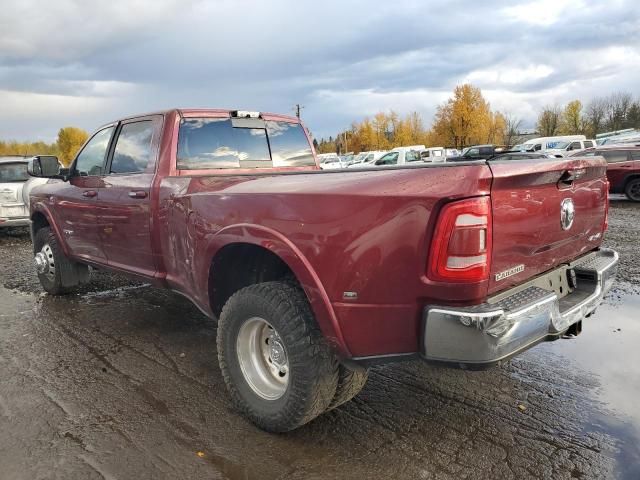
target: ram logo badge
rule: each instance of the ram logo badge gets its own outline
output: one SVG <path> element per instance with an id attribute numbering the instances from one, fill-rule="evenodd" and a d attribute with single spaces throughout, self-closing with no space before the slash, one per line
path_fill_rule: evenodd
<path id="1" fill-rule="evenodd" d="M 504 279 L 517 274 L 524 271 L 525 267 L 525 264 L 521 264 L 496 274 L 495 277 L 495 281 L 500 281 Z"/>
<path id="2" fill-rule="evenodd" d="M 572 225 L 574 220 L 575 214 L 575 207 L 572 198 L 565 198 L 561 203 L 561 226 L 563 230 L 568 230 Z"/>

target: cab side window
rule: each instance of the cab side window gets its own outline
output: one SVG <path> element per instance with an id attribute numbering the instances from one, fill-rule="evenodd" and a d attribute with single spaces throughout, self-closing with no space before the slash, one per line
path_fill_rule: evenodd
<path id="1" fill-rule="evenodd" d="M 603 151 L 602 156 L 606 159 L 607 163 L 615 163 L 624 162 L 628 160 L 628 151 Z"/>
<path id="2" fill-rule="evenodd" d="M 465 155 L 466 156 L 470 157 L 479 156 L 480 154 L 480 149 L 478 148 L 470 148 Z"/>
<path id="3" fill-rule="evenodd" d="M 420 155 L 417 151 L 407 151 L 405 157 L 405 161 L 408 162 L 413 162 L 421 160 Z"/>
<path id="4" fill-rule="evenodd" d="M 572 142 L 569 147 L 568 150 L 578 150 L 582 148 L 580 142 L 576 141 L 577 142 Z"/>
<path id="5" fill-rule="evenodd" d="M 399 152 L 391 152 L 381 157 L 377 162 L 376 160 L 376 165 L 392 165 L 397 164 L 398 156 L 399 156 Z"/>
<path id="6" fill-rule="evenodd" d="M 151 147 L 153 135 L 153 123 L 151 120 L 123 124 L 116 142 L 116 144 L 111 165 L 110 173 L 136 173 L 146 171 L 151 163 Z"/>
<path id="7" fill-rule="evenodd" d="M 104 166 L 105 158 L 114 127 L 108 127 L 97 132 L 85 146 L 77 157 L 74 168 L 77 175 L 84 176 L 98 176 L 104 174 Z"/>

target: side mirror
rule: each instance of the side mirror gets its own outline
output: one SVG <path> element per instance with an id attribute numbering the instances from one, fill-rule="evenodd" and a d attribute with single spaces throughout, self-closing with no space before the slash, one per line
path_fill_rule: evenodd
<path id="1" fill-rule="evenodd" d="M 31 176 L 41 178 L 52 178 L 67 179 L 70 170 L 62 168 L 56 156 L 47 156 L 43 155 L 33 157 L 29 162 L 27 168 L 28 174 Z"/>

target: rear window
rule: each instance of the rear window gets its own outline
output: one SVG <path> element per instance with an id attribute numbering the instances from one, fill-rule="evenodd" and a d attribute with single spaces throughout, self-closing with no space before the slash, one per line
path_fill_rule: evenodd
<path id="1" fill-rule="evenodd" d="M 17 162 L 15 163 L 8 163 L 0 164 L 0 183 L 9 182 L 24 182 L 28 180 L 29 176 L 27 172 L 27 163 L 21 162 Z"/>
<path id="2" fill-rule="evenodd" d="M 301 125 L 278 121 L 256 122 L 258 128 L 234 127 L 232 120 L 228 118 L 188 118 L 181 122 L 179 133 L 177 164 L 178 169 L 205 169 L 248 168 L 292 166 L 314 166 L 315 162 L 309 142 Z"/>
<path id="3" fill-rule="evenodd" d="M 308 139 L 302 125 L 287 122 L 275 121 L 267 121 L 266 124 L 273 162 L 273 166 L 277 167 L 282 166 L 314 166 L 315 162 Z"/>

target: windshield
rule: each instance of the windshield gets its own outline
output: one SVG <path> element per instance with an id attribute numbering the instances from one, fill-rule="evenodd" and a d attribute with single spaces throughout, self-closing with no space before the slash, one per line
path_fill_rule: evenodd
<path id="1" fill-rule="evenodd" d="M 570 144 L 570 142 L 560 141 L 557 141 L 553 142 L 548 142 L 547 144 L 547 148 L 550 149 L 563 149 L 567 148 Z"/>
<path id="2" fill-rule="evenodd" d="M 27 163 L 21 162 L 14 163 L 10 163 L 0 164 L 0 183 L 7 182 L 26 182 L 29 178 L 27 171 Z"/>

